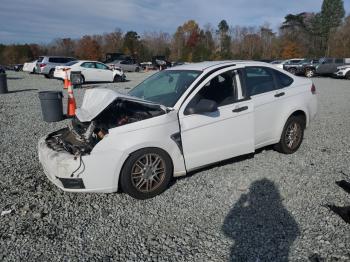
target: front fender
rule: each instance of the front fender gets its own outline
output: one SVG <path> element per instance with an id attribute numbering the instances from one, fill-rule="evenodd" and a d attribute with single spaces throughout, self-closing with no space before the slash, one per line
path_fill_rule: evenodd
<path id="1" fill-rule="evenodd" d="M 179 127 L 177 119 L 174 121 L 164 122 L 163 124 L 153 125 L 155 120 L 150 119 L 149 123 L 145 120 L 137 123 L 146 123 L 143 128 L 135 129 L 131 127 L 131 123 L 129 128 L 118 127 L 111 130 L 109 134 L 97 144 L 91 153 L 91 155 L 97 155 L 116 152 L 118 153 L 118 159 L 115 160 L 115 180 L 113 184 L 118 184 L 119 180 L 119 177 L 122 167 L 129 156 L 136 151 L 144 148 L 155 147 L 166 151 L 172 160 L 174 169 L 174 176 L 184 175 L 186 172 L 183 156 L 181 151 L 176 143 L 171 138 L 172 135 L 179 132 Z M 121 130 L 126 132 L 119 131 Z"/>

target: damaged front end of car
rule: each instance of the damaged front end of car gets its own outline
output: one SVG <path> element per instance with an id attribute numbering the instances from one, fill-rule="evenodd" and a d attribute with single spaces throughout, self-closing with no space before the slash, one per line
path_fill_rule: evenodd
<path id="1" fill-rule="evenodd" d="M 109 155 L 105 156 L 94 154 L 92 164 L 88 162 L 92 157 L 94 148 L 99 142 L 107 137 L 111 129 L 126 125 L 147 119 L 162 115 L 167 112 L 163 106 L 120 94 L 108 89 L 86 90 L 83 102 L 82 107 L 76 110 L 76 117 L 71 120 L 67 127 L 54 132 L 40 139 L 38 147 L 40 161 L 48 178 L 63 190 L 71 191 L 77 191 L 87 188 L 86 183 L 82 178 L 90 170 L 95 169 L 99 158 L 101 159 L 100 163 L 108 159 Z M 104 166 L 104 168 L 114 168 L 112 166 L 108 167 Z M 108 161 L 113 163 L 113 158 Z"/>

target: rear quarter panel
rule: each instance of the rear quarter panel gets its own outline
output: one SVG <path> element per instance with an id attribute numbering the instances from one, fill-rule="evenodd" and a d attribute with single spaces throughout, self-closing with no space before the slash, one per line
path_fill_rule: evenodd
<path id="1" fill-rule="evenodd" d="M 280 99 L 279 107 L 278 109 L 281 113 L 281 117 L 279 118 L 279 122 L 274 131 L 275 143 L 279 141 L 281 135 L 285 124 L 287 120 L 294 112 L 299 111 L 303 111 L 306 116 L 306 127 L 308 127 L 311 120 L 315 117 L 317 110 L 317 99 L 315 94 L 314 96 L 311 92 L 312 81 L 308 79 L 299 77 L 293 77 L 294 81 L 293 85 L 284 89 L 288 94 L 287 96 Z"/>

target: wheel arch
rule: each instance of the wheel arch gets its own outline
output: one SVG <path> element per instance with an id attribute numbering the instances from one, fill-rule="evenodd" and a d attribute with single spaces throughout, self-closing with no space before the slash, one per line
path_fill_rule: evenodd
<path id="1" fill-rule="evenodd" d="M 307 117 L 306 113 L 302 110 L 297 110 L 291 114 L 287 119 L 288 119 L 292 116 L 300 117 L 303 120 L 304 126 L 303 125 L 304 129 L 305 129 L 307 125 Z"/>
<path id="2" fill-rule="evenodd" d="M 308 116 L 306 112 L 306 110 L 302 109 L 295 109 L 291 111 L 290 111 L 283 120 L 279 128 L 278 134 L 278 138 L 279 140 L 281 136 L 285 125 L 288 120 L 291 116 L 295 116 L 300 117 L 303 119 L 304 123 L 304 130 L 308 125 L 308 120 L 309 122 Z"/>
<path id="3" fill-rule="evenodd" d="M 134 149 L 128 153 L 124 159 L 124 160 L 119 171 L 118 178 L 118 182 L 117 187 L 118 185 L 118 191 L 121 191 L 120 178 L 121 180 L 121 174 L 124 168 L 126 163 L 131 156 L 131 155 L 136 153 L 142 150 L 149 149 L 153 149 L 160 150 L 166 154 L 169 158 L 171 161 L 171 166 L 173 174 L 172 176 L 174 177 L 174 160 L 172 156 L 164 149 L 160 147 L 154 146 L 144 146 L 146 147 L 141 147 L 137 149 Z"/>

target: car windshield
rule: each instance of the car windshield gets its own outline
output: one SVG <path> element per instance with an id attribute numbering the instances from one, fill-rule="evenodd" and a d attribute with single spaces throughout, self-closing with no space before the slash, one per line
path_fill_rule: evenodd
<path id="1" fill-rule="evenodd" d="M 77 63 L 79 61 L 72 61 L 65 64 L 67 66 L 71 66 Z"/>
<path id="2" fill-rule="evenodd" d="M 202 72 L 203 71 L 185 70 L 165 70 L 155 74 L 145 80 L 130 91 L 129 95 L 144 99 L 152 102 L 164 105 L 168 107 L 173 107 L 181 96 Z"/>

